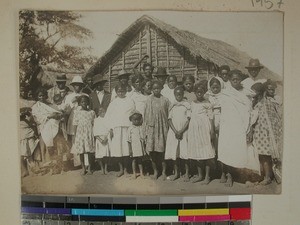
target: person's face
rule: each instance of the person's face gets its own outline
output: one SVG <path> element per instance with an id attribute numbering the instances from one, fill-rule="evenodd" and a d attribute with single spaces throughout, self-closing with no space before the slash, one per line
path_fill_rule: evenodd
<path id="1" fill-rule="evenodd" d="M 227 82 L 229 79 L 228 73 L 229 71 L 225 69 L 226 70 L 221 70 L 220 75 L 220 76 L 224 82 Z"/>
<path id="2" fill-rule="evenodd" d="M 168 86 L 170 89 L 174 89 L 177 85 L 177 82 L 175 78 L 174 77 L 170 77 L 168 80 Z"/>
<path id="3" fill-rule="evenodd" d="M 215 82 L 211 85 L 211 87 L 210 88 L 213 94 L 217 94 L 220 93 L 221 89 L 221 85 L 219 83 Z"/>
<path id="4" fill-rule="evenodd" d="M 120 83 L 124 85 L 128 85 L 128 82 L 129 78 L 126 74 L 125 76 L 121 76 L 119 79 Z"/>
<path id="5" fill-rule="evenodd" d="M 165 84 L 167 77 L 168 76 L 157 76 L 157 80 L 163 84 Z"/>
<path id="6" fill-rule="evenodd" d="M 184 83 L 184 87 L 186 91 L 191 92 L 193 88 L 193 82 L 189 80 L 186 80 Z"/>
<path id="7" fill-rule="evenodd" d="M 64 89 L 66 85 L 66 82 L 64 81 L 59 81 L 58 80 L 57 85 L 59 89 Z"/>
<path id="8" fill-rule="evenodd" d="M 82 84 L 78 83 L 74 83 L 76 84 L 73 84 L 74 91 L 77 93 L 79 93 L 80 92 L 82 88 Z"/>
<path id="9" fill-rule="evenodd" d="M 205 92 L 204 91 L 202 88 L 198 88 L 195 92 L 195 93 L 197 100 L 203 100 Z"/>
<path id="10" fill-rule="evenodd" d="M 236 89 L 236 90 L 240 90 L 242 88 L 241 81 L 242 81 L 241 77 L 237 74 L 233 74 L 231 77 L 230 82 L 232 87 Z"/>
<path id="11" fill-rule="evenodd" d="M 151 86 L 151 82 L 149 81 L 147 82 L 146 83 L 143 89 L 145 94 L 148 95 L 150 95 L 152 93 Z"/>
<path id="12" fill-rule="evenodd" d="M 184 92 L 181 90 L 176 90 L 174 94 L 175 98 L 178 102 L 181 102 L 183 100 L 184 96 Z"/>
<path id="13" fill-rule="evenodd" d="M 87 110 L 88 108 L 89 103 L 87 99 L 88 98 L 81 98 L 80 105 L 82 108 L 82 109 Z"/>
<path id="14" fill-rule="evenodd" d="M 160 96 L 161 90 L 161 86 L 160 85 L 155 83 L 152 87 L 152 91 L 155 97 L 156 96 Z"/>
<path id="15" fill-rule="evenodd" d="M 140 91 L 141 89 L 141 81 L 142 80 L 138 79 L 136 81 L 132 83 L 133 86 L 135 90 Z"/>
<path id="16" fill-rule="evenodd" d="M 152 69 L 151 66 L 146 66 L 144 70 L 144 72 L 147 77 L 151 77 L 152 73 Z"/>
<path id="17" fill-rule="evenodd" d="M 47 97 L 45 93 L 41 92 L 39 92 L 37 96 L 38 100 L 38 101 L 42 102 L 46 102 Z"/>
<path id="18" fill-rule="evenodd" d="M 136 114 L 132 116 L 131 120 L 133 125 L 138 126 L 140 126 L 142 123 L 142 117 L 138 114 Z"/>
<path id="19" fill-rule="evenodd" d="M 93 83 L 93 81 L 91 77 L 90 77 L 86 79 L 86 82 L 89 87 L 92 87 Z"/>
<path id="20" fill-rule="evenodd" d="M 27 96 L 29 99 L 33 99 L 33 91 L 31 90 L 29 90 Z"/>
<path id="21" fill-rule="evenodd" d="M 25 89 L 23 88 L 21 88 L 20 91 L 20 97 L 25 98 L 23 99 L 27 98 L 27 94 Z"/>
<path id="22" fill-rule="evenodd" d="M 99 116 L 103 118 L 105 115 L 106 111 L 102 108 L 100 108 L 99 111 Z"/>
<path id="23" fill-rule="evenodd" d="M 272 85 L 267 85 L 266 92 L 266 96 L 270 97 L 274 97 L 275 95 L 275 87 Z"/>
<path id="24" fill-rule="evenodd" d="M 96 90 L 98 91 L 102 91 L 103 89 L 103 83 L 100 82 L 96 84 Z"/>
<path id="25" fill-rule="evenodd" d="M 260 68 L 249 68 L 248 71 L 251 77 L 256 78 L 258 75 L 260 71 Z"/>
<path id="26" fill-rule="evenodd" d="M 117 96 L 120 98 L 125 98 L 126 94 L 126 89 L 122 88 L 118 88 L 116 91 Z"/>

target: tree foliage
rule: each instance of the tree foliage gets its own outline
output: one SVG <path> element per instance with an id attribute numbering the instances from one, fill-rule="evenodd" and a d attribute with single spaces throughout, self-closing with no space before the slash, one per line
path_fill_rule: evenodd
<path id="1" fill-rule="evenodd" d="M 19 57 L 20 79 L 21 82 L 34 83 L 42 65 L 52 64 L 60 68 L 76 70 L 76 69 L 81 70 L 95 62 L 96 58 L 90 55 L 90 51 L 91 49 L 87 47 L 81 47 L 75 44 L 79 42 L 82 44 L 87 40 L 92 37 L 92 32 L 88 29 L 78 24 L 82 16 L 78 13 L 66 11 L 30 11 L 26 10 L 19 13 Z"/>

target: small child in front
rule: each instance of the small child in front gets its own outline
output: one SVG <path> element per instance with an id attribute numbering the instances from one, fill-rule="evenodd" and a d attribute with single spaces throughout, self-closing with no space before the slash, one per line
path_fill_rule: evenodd
<path id="1" fill-rule="evenodd" d="M 145 145 L 144 136 L 142 128 L 143 119 L 142 115 L 139 111 L 135 110 L 131 112 L 129 119 L 132 123 L 128 130 L 128 142 L 130 155 L 132 158 L 132 166 L 133 176 L 136 180 L 137 177 L 136 166 L 137 163 L 138 165 L 141 177 L 143 177 L 144 176 L 143 171 L 142 158 L 145 154 Z"/>

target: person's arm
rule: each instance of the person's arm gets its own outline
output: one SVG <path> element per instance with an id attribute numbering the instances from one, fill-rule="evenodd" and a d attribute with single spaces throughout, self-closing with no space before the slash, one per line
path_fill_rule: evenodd
<path id="1" fill-rule="evenodd" d="M 169 126 L 170 126 L 172 130 L 175 134 L 176 135 L 179 133 L 174 126 L 173 121 L 172 123 L 172 119 L 168 119 Z"/>

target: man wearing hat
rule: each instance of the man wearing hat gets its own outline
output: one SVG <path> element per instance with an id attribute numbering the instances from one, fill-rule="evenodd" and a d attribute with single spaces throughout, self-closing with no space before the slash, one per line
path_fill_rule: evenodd
<path id="1" fill-rule="evenodd" d="M 157 70 L 156 74 L 154 76 L 156 79 L 162 83 L 162 85 L 165 85 L 166 80 L 169 75 L 167 73 L 166 68 L 162 67 L 158 67 Z"/>
<path id="2" fill-rule="evenodd" d="M 249 91 L 249 93 L 253 93 L 253 91 L 251 89 L 252 85 L 256 83 L 262 83 L 266 82 L 266 79 L 259 79 L 258 76 L 260 71 L 263 67 L 260 63 L 258 59 L 250 59 L 249 61 L 249 65 L 245 67 L 248 71 L 249 75 L 249 77 L 243 80 L 241 84 L 242 84 L 243 88 L 247 91 Z"/>
<path id="3" fill-rule="evenodd" d="M 67 79 L 65 74 L 61 74 L 63 75 L 57 75 L 56 80 L 56 85 L 55 85 L 51 88 L 48 90 L 48 100 L 50 103 L 54 103 L 53 100 L 54 96 L 58 94 L 60 94 L 61 91 L 65 89 L 66 85 L 66 83 Z"/>
<path id="4" fill-rule="evenodd" d="M 118 74 L 118 75 L 117 79 L 118 77 L 119 83 L 120 83 L 125 86 L 127 87 L 127 91 L 126 96 L 129 97 L 131 96 L 133 92 L 133 88 L 132 87 L 129 83 L 129 78 L 131 74 L 131 73 L 127 71 L 124 69 L 122 69 Z M 111 101 L 112 101 L 117 97 L 115 89 L 113 89 L 111 95 Z"/>
<path id="5" fill-rule="evenodd" d="M 93 86 L 94 90 L 89 95 L 91 100 L 90 103 L 90 108 L 95 111 L 95 112 L 98 117 L 99 109 L 101 108 L 107 109 L 109 104 L 110 104 L 111 98 L 111 94 L 104 90 L 104 86 L 108 80 L 103 75 L 99 74 L 93 77 Z"/>
<path id="6" fill-rule="evenodd" d="M 152 65 L 149 63 L 144 63 L 143 66 L 143 72 L 142 74 L 145 79 L 153 80 L 151 79 L 153 79 L 152 72 L 153 74 L 153 69 L 154 69 Z"/>
<path id="7" fill-rule="evenodd" d="M 86 76 L 84 82 L 85 82 L 85 86 L 82 90 L 82 92 L 87 94 L 90 95 L 93 90 L 93 77 L 91 76 Z"/>

